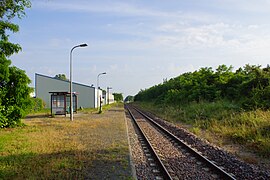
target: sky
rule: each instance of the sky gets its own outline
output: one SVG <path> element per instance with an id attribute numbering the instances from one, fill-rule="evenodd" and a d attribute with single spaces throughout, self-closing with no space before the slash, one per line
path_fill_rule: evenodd
<path id="1" fill-rule="evenodd" d="M 192 72 L 203 67 L 211 67 L 215 69 L 222 64 L 234 66 L 234 70 L 247 64 L 265 66 L 269 64 L 270 50 L 270 0 L 264 0 L 175 0 L 54 0 L 32 0 L 32 7 L 26 10 L 26 17 L 13 21 L 20 26 L 20 32 L 10 35 L 10 40 L 21 45 L 23 50 L 19 53 L 11 56 L 12 64 L 24 70 L 32 81 L 30 86 L 34 87 L 36 73 L 54 77 L 58 74 L 65 74 L 69 79 L 70 50 L 75 46 L 82 43 L 88 43 L 87 47 L 74 49 L 72 56 L 72 72 L 73 82 L 97 86 L 97 77 L 99 73 L 106 72 L 107 74 L 99 77 L 100 88 L 112 87 L 112 92 L 123 93 L 124 97 L 128 95 L 136 95 L 140 90 L 162 83 L 164 79 L 170 79 L 186 72 Z"/>

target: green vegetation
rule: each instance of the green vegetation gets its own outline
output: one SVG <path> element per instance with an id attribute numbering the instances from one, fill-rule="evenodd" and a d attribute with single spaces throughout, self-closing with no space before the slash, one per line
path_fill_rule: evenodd
<path id="1" fill-rule="evenodd" d="M 29 8 L 31 6 L 30 1 L 26 0 L 6 0 L 4 1 L 0 1 L 0 128 L 11 127 L 21 125 L 21 118 L 25 116 L 29 112 L 31 103 L 30 94 L 32 92 L 32 88 L 28 87 L 30 80 L 27 76 L 23 70 L 16 68 L 18 67 L 11 66 L 11 60 L 7 58 L 9 57 L 14 53 L 18 53 L 21 49 L 20 45 L 9 42 L 9 33 L 15 33 L 19 31 L 19 26 L 11 22 L 12 19 L 16 17 L 21 18 L 26 14 L 24 12 L 25 8 Z"/>
<path id="2" fill-rule="evenodd" d="M 270 108 L 270 65 L 263 69 L 259 66 L 253 66 L 247 65 L 243 68 L 239 68 L 236 72 L 232 72 L 232 66 L 228 67 L 224 65 L 220 65 L 214 72 L 211 68 L 202 68 L 198 71 L 191 73 L 185 73 L 162 84 L 157 85 L 145 90 L 141 90 L 135 97 L 135 101 L 154 101 L 158 103 L 174 104 L 179 105 L 186 104 L 192 102 L 199 102 L 203 101 L 214 102 L 220 100 L 227 100 L 236 105 L 244 109 L 255 109 L 259 108 L 266 109 Z"/>
<path id="3" fill-rule="evenodd" d="M 69 79 L 68 80 L 65 74 L 57 74 L 57 76 L 56 74 L 54 78 L 57 79 L 68 81 Z"/>
<path id="4" fill-rule="evenodd" d="M 81 110 L 79 108 L 79 112 L 86 114 L 92 113 L 90 114 L 96 113 L 100 114 L 101 113 L 104 111 L 106 111 L 112 108 L 113 107 L 123 107 L 123 103 L 119 102 L 115 102 L 115 103 L 103 105 L 102 107 L 102 111 L 100 113 L 99 108 L 85 108 Z"/>
<path id="5" fill-rule="evenodd" d="M 129 153 L 123 105 L 111 105 L 111 111 L 106 111 L 98 116 L 96 113 L 82 113 L 74 114 L 74 120 L 72 123 L 68 117 L 60 116 L 55 116 L 55 118 L 48 117 L 45 113 L 37 115 L 36 113 L 28 117 L 22 121 L 28 126 L 12 129 L 8 128 L 4 129 L 0 129 L 0 179 L 126 179 L 131 178 L 131 171 L 129 167 L 129 162 L 128 157 Z"/>
<path id="6" fill-rule="evenodd" d="M 42 99 L 38 98 L 31 98 L 31 112 L 39 112 L 43 110 L 45 106 L 45 103 Z"/>
<path id="7" fill-rule="evenodd" d="M 119 102 L 123 101 L 123 94 L 121 93 L 113 93 L 114 97 L 114 100 L 117 102 Z"/>
<path id="8" fill-rule="evenodd" d="M 123 107 L 123 103 L 121 102 L 116 102 L 111 104 L 107 104 L 103 106 L 102 106 L 104 111 L 111 109 L 113 107 Z"/>
<path id="9" fill-rule="evenodd" d="M 133 102 L 134 100 L 134 96 L 129 95 L 129 96 L 126 97 L 124 101 L 127 102 Z"/>
<path id="10" fill-rule="evenodd" d="M 214 71 L 210 68 L 203 68 L 192 73 L 186 73 L 163 83 L 139 92 L 135 97 L 136 103 L 147 108 L 156 114 L 170 121 L 177 122 L 181 122 L 187 124 L 192 125 L 191 129 L 194 133 L 199 134 L 203 131 L 210 134 L 209 138 L 213 133 L 225 140 L 230 140 L 236 143 L 242 144 L 251 149 L 259 154 L 270 157 L 270 67 L 262 68 L 259 66 L 253 66 L 247 65 L 243 68 L 240 68 L 232 73 L 232 67 L 228 67 L 221 65 Z"/>

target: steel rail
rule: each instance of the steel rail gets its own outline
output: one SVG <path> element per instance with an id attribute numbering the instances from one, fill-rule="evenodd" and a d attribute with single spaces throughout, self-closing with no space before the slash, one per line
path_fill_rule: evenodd
<path id="1" fill-rule="evenodd" d="M 140 110 L 138 108 L 134 107 L 133 108 L 143 116 L 157 127 L 163 132 L 167 135 L 173 139 L 177 142 L 181 144 L 181 146 L 188 150 L 190 152 L 200 160 L 204 162 L 206 165 L 217 173 L 222 177 L 226 179 L 231 179 L 235 180 L 235 178 L 231 175 L 225 171 L 208 159 L 202 155 L 200 154 L 192 148 L 187 144 L 173 134 L 156 122 L 150 117 L 148 116 Z"/>
<path id="2" fill-rule="evenodd" d="M 148 139 L 141 128 L 140 127 L 136 121 L 135 117 L 134 116 L 127 105 L 125 105 L 125 106 L 129 113 L 134 123 L 139 131 L 139 132 L 149 148 L 149 149 L 154 157 L 153 157 L 156 161 L 157 162 L 159 167 L 161 171 L 161 173 L 164 179 L 172 180 L 173 179 L 170 175 L 166 168 L 159 157 L 158 156 Z"/>

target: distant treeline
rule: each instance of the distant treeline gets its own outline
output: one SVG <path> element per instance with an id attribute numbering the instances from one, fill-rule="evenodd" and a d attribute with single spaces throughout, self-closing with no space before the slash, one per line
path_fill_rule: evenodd
<path id="1" fill-rule="evenodd" d="M 244 109 L 257 109 L 255 108 L 269 109 L 270 105 L 270 66 L 263 68 L 261 66 L 251 65 L 246 65 L 242 68 L 237 69 L 234 73 L 232 66 L 221 65 L 215 70 L 210 67 L 201 68 L 200 70 L 192 72 L 185 73 L 177 77 L 164 82 L 162 84 L 156 85 L 148 89 L 142 90 L 135 96 L 135 101 L 149 101 L 157 103 L 162 103 L 176 105 L 186 104 L 192 102 L 198 102 L 205 101 L 212 102 L 222 100 L 227 100 L 237 104 Z"/>

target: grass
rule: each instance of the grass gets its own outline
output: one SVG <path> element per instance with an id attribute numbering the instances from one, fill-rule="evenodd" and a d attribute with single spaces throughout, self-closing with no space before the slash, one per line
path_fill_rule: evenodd
<path id="1" fill-rule="evenodd" d="M 87 112 L 86 110 L 82 113 L 75 114 L 73 122 L 69 121 L 69 117 L 57 116 L 53 118 L 47 117 L 46 113 L 37 115 L 33 114 L 29 117 L 23 120 L 26 126 L 14 129 L 0 129 L 0 179 L 93 179 L 131 179 L 131 173 L 128 158 L 129 154 L 123 105 L 114 105 L 101 114 L 97 114 L 91 111 Z"/>
<path id="2" fill-rule="evenodd" d="M 218 102 L 212 102 L 190 103 L 189 105 L 175 106 L 171 106 L 157 105 L 153 103 L 139 103 L 139 105 L 151 111 L 161 117 L 175 123 L 183 123 L 190 126 L 190 130 L 197 135 L 202 135 L 210 141 L 215 141 L 219 145 L 227 141 L 230 141 L 236 144 L 244 145 L 248 149 L 261 156 L 266 157 L 270 157 L 270 110 L 266 111 L 258 109 L 253 111 L 245 111 L 240 109 L 237 105 L 224 101 L 220 101 Z M 219 140 L 217 141 L 217 136 Z"/>

